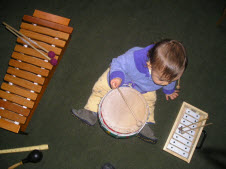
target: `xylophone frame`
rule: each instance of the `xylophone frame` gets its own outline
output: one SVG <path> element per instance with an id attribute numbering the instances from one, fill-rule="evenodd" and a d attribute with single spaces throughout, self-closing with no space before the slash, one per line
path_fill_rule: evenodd
<path id="1" fill-rule="evenodd" d="M 205 112 L 185 102 L 183 102 L 183 103 L 178 114 L 173 126 L 166 142 L 164 146 L 163 150 L 185 161 L 188 163 L 190 163 L 192 157 L 198 143 L 200 137 L 202 133 L 204 127 L 202 127 L 192 130 L 195 131 L 194 139 L 190 142 L 192 142 L 188 155 L 188 157 L 186 158 L 175 152 L 169 149 L 168 146 L 169 145 L 171 144 L 171 139 L 175 139 L 173 137 L 176 132 L 185 113 L 186 109 L 189 109 L 193 111 L 199 115 L 200 117 L 199 121 L 200 120 L 209 118 L 208 117 L 208 113 Z M 205 131 L 204 132 L 204 137 L 201 142 L 200 146 L 197 147 L 198 149 L 201 148 L 206 136 Z M 206 120 L 204 120 L 197 124 L 198 127 L 204 125 L 206 122 Z M 181 144 L 185 145 L 184 143 Z M 179 148 L 180 150 L 180 147 L 176 147 Z M 183 150 L 182 148 L 181 150 Z"/>
<path id="2" fill-rule="evenodd" d="M 25 131 L 43 95 L 55 71 L 57 66 L 62 58 L 63 55 L 66 49 L 71 38 L 71 35 L 73 31 L 73 28 L 68 26 L 70 21 L 70 19 L 55 15 L 41 11 L 37 10 L 35 10 L 33 14 L 33 16 L 24 15 L 23 20 L 25 22 L 21 24 L 21 27 L 26 25 L 26 23 L 33 24 L 35 24 L 46 29 L 57 31 L 68 34 L 68 37 L 66 41 L 65 39 L 65 44 L 60 47 L 60 51 L 57 57 L 58 57 L 58 61 L 57 65 L 52 67 L 49 71 L 49 73 L 47 77 L 45 77 L 44 84 L 43 82 L 42 87 L 40 91 L 37 95 L 37 97 L 34 101 L 34 104 L 29 113 L 26 117 L 26 119 L 25 123 L 21 124 L 16 124 L 12 123 L 10 118 L 0 118 L 0 128 L 2 128 L 11 131 L 15 133 L 22 133 L 26 134 Z M 4 106 L 4 96 L 0 95 L 0 106 L 1 108 L 3 104 Z M 25 44 L 23 43 L 18 37 L 17 42 L 21 44 Z M 18 45 L 16 45 L 14 54 L 16 52 L 17 52 Z M 26 36 L 31 38 L 29 32 Z M 15 108 L 8 108 L 11 109 L 16 109 L 16 106 L 19 106 L 15 104 Z M 38 42 L 42 43 L 45 47 L 45 44 L 40 41 Z M 21 28 L 20 32 L 24 31 L 24 29 L 22 30 Z M 40 32 L 40 36 L 42 36 L 41 34 Z"/>

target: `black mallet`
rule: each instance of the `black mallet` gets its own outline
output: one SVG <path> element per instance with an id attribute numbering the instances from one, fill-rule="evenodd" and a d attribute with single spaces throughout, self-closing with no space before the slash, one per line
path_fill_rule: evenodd
<path id="1" fill-rule="evenodd" d="M 34 150 L 30 152 L 27 157 L 18 163 L 15 164 L 8 168 L 9 169 L 13 169 L 19 166 L 24 164 L 25 163 L 31 162 L 33 163 L 37 163 L 41 161 L 43 157 L 43 155 L 41 151 L 37 150 Z"/>

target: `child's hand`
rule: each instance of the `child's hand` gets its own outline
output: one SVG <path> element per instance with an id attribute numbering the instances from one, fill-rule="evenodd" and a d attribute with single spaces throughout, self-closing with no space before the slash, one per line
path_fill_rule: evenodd
<path id="1" fill-rule="evenodd" d="M 179 90 L 175 90 L 174 93 L 170 94 L 166 94 L 166 100 L 169 100 L 169 97 L 172 101 L 173 100 L 179 96 L 178 91 L 179 93 Z"/>
<path id="2" fill-rule="evenodd" d="M 112 89 L 118 88 L 120 85 L 122 81 L 122 79 L 120 78 L 115 78 L 111 80 L 110 83 Z"/>

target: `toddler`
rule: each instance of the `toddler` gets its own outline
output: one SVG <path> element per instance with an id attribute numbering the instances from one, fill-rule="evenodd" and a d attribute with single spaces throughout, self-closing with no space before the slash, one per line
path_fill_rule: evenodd
<path id="1" fill-rule="evenodd" d="M 167 100 L 171 99 L 172 100 L 178 97 L 178 90 L 175 90 L 175 86 L 176 82 L 182 75 L 187 65 L 187 60 L 186 53 L 185 49 L 181 43 L 175 40 L 165 39 L 155 44 L 150 45 L 144 48 L 139 47 L 135 47 L 129 50 L 125 53 L 118 57 L 113 59 L 111 64 L 109 68 L 105 71 L 95 84 L 92 90 L 92 93 L 89 98 L 87 103 L 83 109 L 77 110 L 72 108 L 72 114 L 80 119 L 89 125 L 94 125 L 97 121 L 98 106 L 101 100 L 111 89 L 115 89 L 122 86 L 129 86 L 135 89 L 141 93 L 144 97 L 149 107 L 150 115 L 148 120 L 143 128 L 138 135 L 139 138 L 147 142 L 152 143 L 156 143 L 157 139 L 154 135 L 154 133 L 151 129 L 149 124 L 155 124 L 154 115 L 154 110 L 156 98 L 156 93 L 155 91 L 161 88 L 165 94 Z"/>

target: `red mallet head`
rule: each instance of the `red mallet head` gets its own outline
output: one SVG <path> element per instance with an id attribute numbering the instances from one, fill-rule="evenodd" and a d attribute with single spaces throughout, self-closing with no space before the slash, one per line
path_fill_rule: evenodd
<path id="1" fill-rule="evenodd" d="M 48 54 L 48 55 L 50 58 L 54 58 L 55 57 L 55 53 L 53 51 L 49 51 Z"/>
<path id="2" fill-rule="evenodd" d="M 57 60 L 53 58 L 50 60 L 50 63 L 55 66 L 56 64 L 57 66 Z"/>

